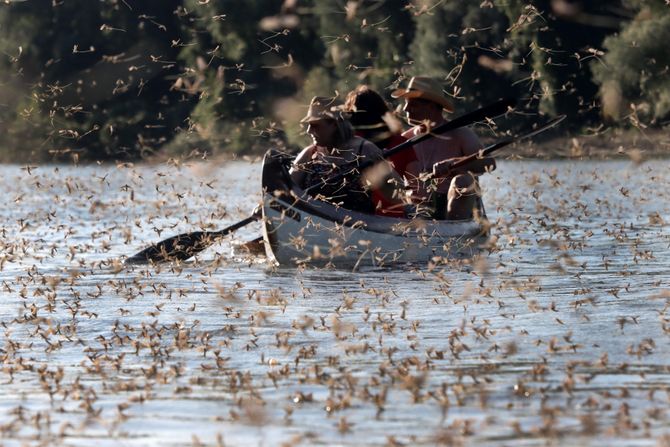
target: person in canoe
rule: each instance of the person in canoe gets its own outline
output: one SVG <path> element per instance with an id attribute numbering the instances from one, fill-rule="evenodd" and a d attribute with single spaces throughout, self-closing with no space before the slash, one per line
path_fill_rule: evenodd
<path id="1" fill-rule="evenodd" d="M 381 95 L 366 85 L 361 85 L 348 93 L 345 99 L 343 110 L 349 114 L 349 120 L 354 128 L 355 134 L 372 142 L 383 150 L 390 149 L 408 140 L 400 134 L 402 130 L 402 124 L 392 113 L 386 102 Z M 391 202 L 387 201 L 379 191 L 373 188 L 372 195 L 376 214 L 393 217 L 405 217 L 405 209 L 398 206 L 397 201 Z M 412 147 L 406 149 L 388 158 L 399 175 L 404 179 L 408 177 L 406 172 L 409 164 L 417 160 L 416 156 Z"/>
<path id="2" fill-rule="evenodd" d="M 460 168 L 451 169 L 450 165 L 458 159 L 478 152 L 483 146 L 475 133 L 467 127 L 461 127 L 426 140 L 414 145 L 417 161 L 409 170 L 414 172 L 415 181 L 411 183 L 416 199 L 432 207 L 434 219 L 472 219 L 475 211 L 482 196 L 477 181 L 477 176 L 496 169 L 495 159 L 488 157 L 480 158 Z M 397 89 L 390 95 L 394 98 L 405 99 L 403 110 L 406 114 L 408 122 L 414 126 L 402 134 L 408 139 L 427 132 L 437 126 L 447 122 L 443 113 L 454 111 L 451 102 L 445 95 L 439 82 L 431 77 L 417 76 L 411 78 L 406 88 Z"/>
<path id="3" fill-rule="evenodd" d="M 312 137 L 313 143 L 301 151 L 296 158 L 289 172 L 293 182 L 314 197 L 334 203 L 346 209 L 373 214 L 376 208 L 371 197 L 372 188 L 377 189 L 388 202 L 402 205 L 398 191 L 402 192 L 402 180 L 388 162 L 384 160 L 382 151 L 373 143 L 365 139 L 354 135 L 354 131 L 336 98 L 316 96 L 312 99 L 307 114 L 300 122 L 307 126 L 307 133 Z M 378 162 L 361 173 L 360 165 L 372 161 Z"/>

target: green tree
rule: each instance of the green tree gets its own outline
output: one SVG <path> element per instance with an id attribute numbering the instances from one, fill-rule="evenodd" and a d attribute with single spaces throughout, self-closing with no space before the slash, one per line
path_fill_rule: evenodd
<path id="1" fill-rule="evenodd" d="M 599 86 L 599 93 L 603 108 L 603 115 L 610 120 L 619 120 L 625 116 L 634 125 L 639 126 L 641 121 L 656 124 L 670 116 L 670 57 L 666 44 L 670 38 L 670 9 L 660 1 L 637 1 L 628 3 L 639 12 L 634 19 L 624 27 L 620 33 L 608 37 L 603 44 L 607 52 L 602 59 L 591 64 L 595 80 Z"/>
<path id="2" fill-rule="evenodd" d="M 177 94 L 168 95 L 176 54 L 170 44 L 179 29 L 172 13 L 179 0 L 108 0 L 97 2 L 53 2 L 47 0 L 4 5 L 0 18 L 4 35 L 2 64 L 8 69 L 2 80 L 15 87 L 6 109 L 1 112 L 3 126 L 11 129 L 3 138 L 3 144 L 17 148 L 25 158 L 40 160 L 71 154 L 87 159 L 117 159 L 136 158 L 145 152 L 152 152 L 170 137 L 165 135 L 173 124 L 170 118 L 180 121 L 184 114 Z"/>
<path id="3" fill-rule="evenodd" d="M 571 2 L 560 0 L 538 0 L 528 1 L 515 0 L 508 2 L 497 2 L 502 11 L 506 13 L 510 21 L 508 44 L 510 56 L 514 62 L 517 82 L 526 88 L 529 99 L 527 106 L 532 109 L 538 106 L 540 110 L 550 114 L 567 114 L 569 123 L 575 128 L 598 119 L 598 109 L 596 105 L 598 87 L 593 81 L 589 67 L 591 59 L 599 57 L 603 41 L 606 36 L 616 31 L 627 18 L 627 11 L 621 1 L 600 0 L 588 2 Z"/>
<path id="4" fill-rule="evenodd" d="M 414 64 L 408 75 L 428 75 L 444 81 L 447 92 L 461 103 L 464 108 L 468 108 L 513 94 L 514 90 L 505 75 L 513 69 L 511 62 L 507 58 L 505 45 L 507 21 L 506 16 L 490 2 L 478 3 L 443 2 L 427 0 L 422 0 L 414 3 L 416 34 L 411 46 L 411 54 L 414 60 Z"/>
<path id="5" fill-rule="evenodd" d="M 337 0 L 316 1 L 313 12 L 318 19 L 318 34 L 325 46 L 325 53 L 322 62 L 332 73 L 333 89 L 344 93 L 363 83 L 368 84 L 381 91 L 388 89 L 396 77 L 396 71 L 409 60 L 408 47 L 413 36 L 413 28 L 411 18 L 405 3 L 400 1 L 364 0 L 344 2 Z"/>
<path id="6" fill-rule="evenodd" d="M 272 144 L 305 143 L 298 123 L 312 95 L 344 93 L 363 82 L 386 94 L 411 75 L 428 74 L 443 79 L 446 91 L 457 99 L 461 108 L 471 108 L 504 96 L 515 95 L 525 100 L 527 110 L 568 114 L 574 128 L 599 119 L 599 100 L 607 117 L 624 115 L 657 123 L 669 115 L 668 57 L 662 46 L 668 33 L 668 9 L 665 0 L 487 0 L 472 2 L 429 0 L 207 0 L 126 0 L 70 1 L 34 0 L 0 3 L 0 160 L 49 160 L 73 157 L 88 160 L 142 159 L 159 151 L 177 155 L 209 153 L 260 153 Z"/>
<path id="7" fill-rule="evenodd" d="M 180 144 L 203 145 L 206 150 L 216 153 L 224 151 L 238 153 L 261 152 L 279 131 L 277 121 L 282 115 L 283 110 L 277 110 L 277 99 L 294 95 L 303 77 L 300 63 L 306 59 L 315 59 L 310 50 L 315 37 L 306 29 L 296 29 L 296 23 L 289 20 L 301 20 L 296 14 L 284 10 L 273 0 L 215 0 L 204 4 L 196 0 L 185 0 L 184 5 L 184 39 L 179 57 L 185 66 L 181 79 L 183 90 L 195 98 L 196 103 L 190 118 L 193 127 L 198 132 L 189 138 L 179 140 Z"/>

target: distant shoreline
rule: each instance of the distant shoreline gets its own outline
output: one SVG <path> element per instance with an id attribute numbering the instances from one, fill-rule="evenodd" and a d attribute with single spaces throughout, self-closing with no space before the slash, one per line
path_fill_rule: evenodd
<path id="1" fill-rule="evenodd" d="M 647 129 L 643 131 L 635 129 L 611 129 L 595 134 L 572 135 L 537 138 L 524 142 L 511 145 L 493 154 L 495 158 L 502 160 L 521 160 L 525 159 L 542 160 L 558 160 L 562 159 L 581 160 L 622 160 L 629 159 L 637 163 L 650 159 L 670 158 L 670 130 L 662 128 L 657 129 Z M 84 166 L 97 164 L 114 165 L 155 165 L 165 163 L 174 163 L 178 164 L 198 162 L 220 164 L 232 161 L 261 162 L 263 154 L 232 154 L 222 153 L 207 157 L 200 154 L 185 156 L 170 154 L 158 150 L 151 157 L 140 160 L 128 161 L 118 161 L 108 160 L 99 162 L 83 160 L 77 164 Z M 66 160 L 43 162 L 21 160 L 9 161 L 0 162 L 5 165 L 19 164 L 54 165 L 68 165 L 72 163 Z M 495 143 L 501 139 L 483 138 L 484 145 Z"/>
<path id="2" fill-rule="evenodd" d="M 548 159 L 630 159 L 636 162 L 640 162 L 649 159 L 666 158 L 670 156 L 670 133 L 666 130 L 661 129 L 645 130 L 629 130 L 614 129 L 598 134 L 557 137 L 515 145 L 512 149 L 501 151 L 498 156 L 502 158 Z"/>

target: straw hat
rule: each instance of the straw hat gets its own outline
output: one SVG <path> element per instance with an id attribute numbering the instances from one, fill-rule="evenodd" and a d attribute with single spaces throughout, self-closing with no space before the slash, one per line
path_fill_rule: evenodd
<path id="1" fill-rule="evenodd" d="M 341 104 L 337 99 L 337 97 L 330 97 L 314 96 L 310 102 L 309 108 L 306 116 L 301 119 L 300 123 L 308 123 L 325 119 L 333 119 L 335 120 L 345 118 L 341 111 Z"/>
<path id="2" fill-rule="evenodd" d="M 446 111 L 451 112 L 453 111 L 453 107 L 449 99 L 444 94 L 440 83 L 434 78 L 423 76 L 415 76 L 410 79 L 406 89 L 397 89 L 390 94 L 394 98 L 419 98 L 428 100 L 436 103 L 442 106 Z"/>

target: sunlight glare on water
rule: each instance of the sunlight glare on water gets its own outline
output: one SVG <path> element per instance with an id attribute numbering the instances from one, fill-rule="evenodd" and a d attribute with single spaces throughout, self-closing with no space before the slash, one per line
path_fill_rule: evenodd
<path id="1" fill-rule="evenodd" d="M 168 236 L 203 228 L 220 229 L 247 216 L 260 198 L 260 165 L 241 162 L 184 166 L 0 167 L 3 197 L 0 290 L 1 357 L 0 436 L 4 445 L 254 445 L 541 445 L 553 440 L 558 444 L 625 445 L 667 445 L 670 441 L 667 410 L 670 397 L 669 323 L 670 245 L 669 162 L 655 161 L 637 165 L 621 161 L 502 162 L 494 173 L 482 179 L 488 216 L 494 224 L 489 248 L 478 258 L 438 265 L 367 268 L 357 272 L 273 266 L 258 260 L 233 257 L 229 238 L 182 265 L 122 267 L 118 260 Z M 261 231 L 256 223 L 234 233 L 237 240 L 253 240 Z"/>

